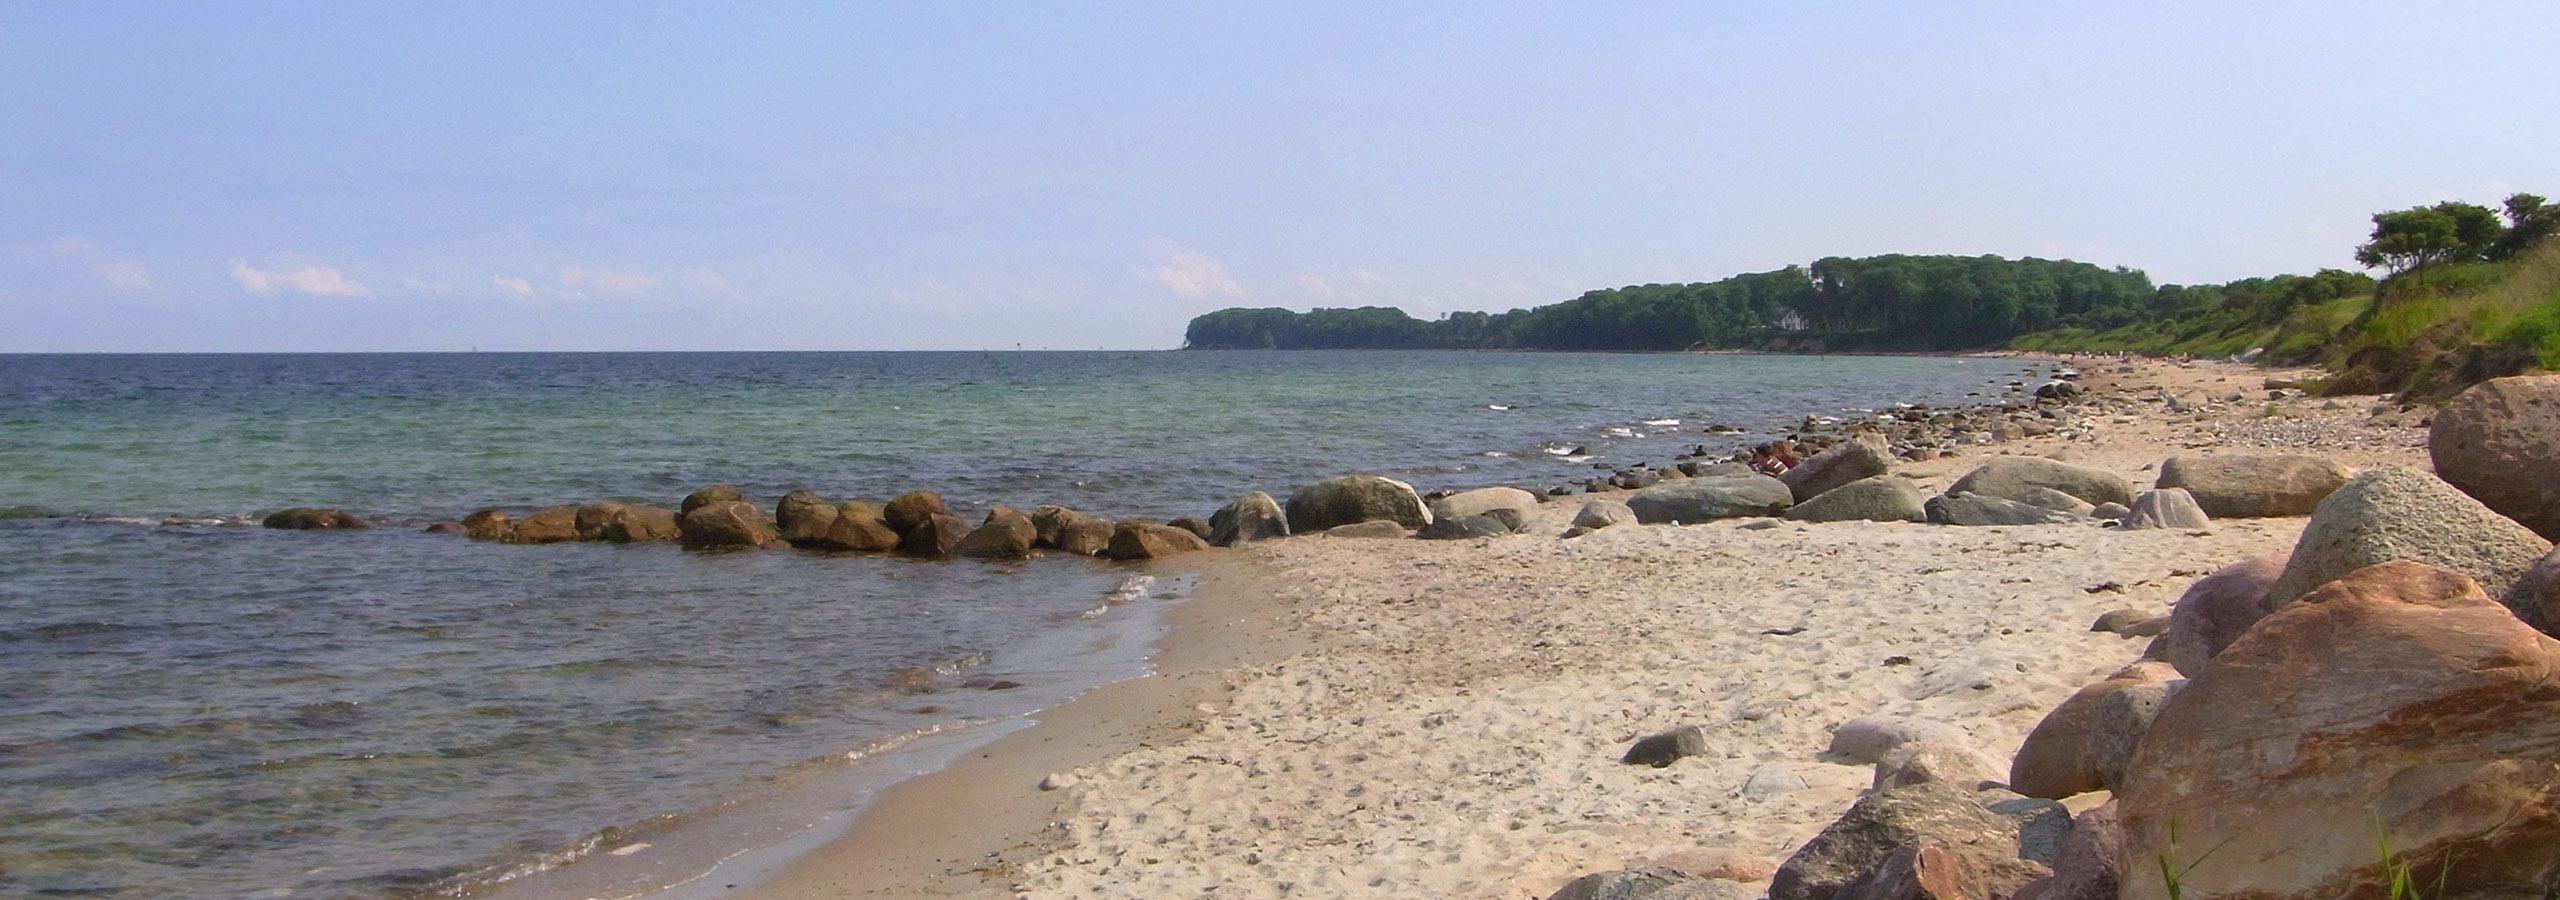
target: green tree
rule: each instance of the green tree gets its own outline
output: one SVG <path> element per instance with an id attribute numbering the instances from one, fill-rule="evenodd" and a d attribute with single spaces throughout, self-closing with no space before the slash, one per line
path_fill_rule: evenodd
<path id="1" fill-rule="evenodd" d="M 2423 207 L 2377 214 L 2372 217 L 2374 227 L 2369 242 L 2356 248 L 2355 260 L 2368 268 L 2386 267 L 2396 272 L 2422 268 L 2429 263 L 2450 258 L 2459 245 L 2457 226 L 2451 217 L 2433 209 Z"/>
<path id="2" fill-rule="evenodd" d="M 2527 193 L 2517 193 L 2507 198 L 2504 204 L 2504 214 L 2508 222 L 2506 232 L 2489 248 L 2488 258 L 2496 260 L 2514 257 L 2560 231 L 2560 206 L 2551 205 L 2543 196 Z"/>

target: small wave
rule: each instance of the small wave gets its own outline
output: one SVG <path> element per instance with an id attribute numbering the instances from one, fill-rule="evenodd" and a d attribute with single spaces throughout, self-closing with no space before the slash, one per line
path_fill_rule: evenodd
<path id="1" fill-rule="evenodd" d="M 1605 436 L 1623 438 L 1634 438 L 1644 436 L 1630 428 L 1622 426 L 1612 426 L 1603 429 L 1601 433 Z"/>
<path id="2" fill-rule="evenodd" d="M 1494 450 L 1482 452 L 1482 456 L 1498 458 L 1510 458 L 1512 454 L 1504 451 Z"/>
<path id="3" fill-rule="evenodd" d="M 1486 408 L 1490 410 L 1499 411 L 1508 411 L 1513 409 L 1512 405 L 1500 404 L 1488 404 Z"/>
<path id="4" fill-rule="evenodd" d="M 15 630 L 0 630 L 0 642 L 21 641 L 51 641 L 75 639 L 95 635 L 112 634 L 146 629 L 140 626 L 90 621 L 75 621 L 50 624 Z"/>
<path id="5" fill-rule="evenodd" d="M 1153 576 L 1137 575 L 1123 579 L 1119 584 L 1103 595 L 1104 603 L 1113 605 L 1131 602 L 1145 597 L 1156 580 Z"/>
<path id="6" fill-rule="evenodd" d="M 1641 420 L 1640 424 L 1657 427 L 1675 427 L 1682 424 L 1682 420 L 1678 418 L 1662 418 L 1656 419 Z"/>

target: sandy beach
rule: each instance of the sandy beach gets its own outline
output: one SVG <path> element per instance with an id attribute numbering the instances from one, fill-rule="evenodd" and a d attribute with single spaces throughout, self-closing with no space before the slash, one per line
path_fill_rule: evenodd
<path id="1" fill-rule="evenodd" d="M 2121 531 L 2085 525 L 1978 527 L 1737 519 L 1692 526 L 1625 525 L 1558 539 L 1582 498 L 1547 503 L 1537 528 L 1514 537 L 1448 542 L 1301 537 L 1164 562 L 1207 576 L 1156 659 L 1157 674 L 1094 692 L 942 771 L 896 787 L 842 839 L 733 897 L 1545 897 L 1581 873 L 1650 863 L 1760 878 L 1868 787 L 1871 768 L 1823 755 L 1832 728 L 1858 715 L 1910 715 L 1952 724 L 2003 762 L 2055 702 L 2140 656 L 2145 642 L 2088 630 L 2099 614 L 2125 607 L 2163 613 L 2193 580 L 2223 564 L 2292 545 L 2304 519 L 2224 520 L 2202 530 Z M 2319 454 L 2353 467 L 2425 464 L 2423 410 L 2403 411 L 2377 398 L 2269 397 L 2269 372 L 2232 364 L 2079 359 L 2089 390 L 2063 434 L 1982 446 L 1895 469 L 1932 493 L 1993 454 L 2048 455 L 2124 474 L 2140 488 L 2173 455 L 2277 451 Z M 1618 761 L 1637 738 L 1689 724 L 1703 728 L 1710 751 L 1660 769 Z M 2173 410 L 2163 398 L 2197 396 L 2205 406 Z"/>

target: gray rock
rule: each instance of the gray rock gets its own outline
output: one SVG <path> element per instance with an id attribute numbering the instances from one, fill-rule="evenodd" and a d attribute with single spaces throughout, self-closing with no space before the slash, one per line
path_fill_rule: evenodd
<path id="1" fill-rule="evenodd" d="M 705 503 L 682 515 L 679 521 L 682 541 L 688 546 L 699 548 L 755 547 L 776 547 L 782 545 L 779 533 L 770 516 L 754 504 L 739 499 Z"/>
<path id="2" fill-rule="evenodd" d="M 2288 553 L 2278 552 L 2229 564 L 2190 585 L 2172 609 L 2169 629 L 2165 634 L 2161 658 L 2186 675 L 2203 671 L 2203 666 L 2271 610 L 2269 590 L 2285 569 Z"/>
<path id="3" fill-rule="evenodd" d="M 1348 475 L 1329 479 L 1302 488 L 1290 496 L 1285 505 L 1286 520 L 1292 533 L 1307 533 L 1376 520 L 1392 521 L 1408 529 L 1418 528 L 1430 523 L 1433 517 L 1409 484 L 1375 475 Z"/>
<path id="4" fill-rule="evenodd" d="M 2151 612 L 2137 608 L 2122 608 L 2105 612 L 2093 622 L 2089 629 L 2093 632 L 2113 633 L 2124 635 L 2127 629 L 2154 616 Z"/>
<path id="5" fill-rule="evenodd" d="M 1648 736 L 1637 741 L 1622 757 L 1621 764 L 1666 767 L 1679 758 L 1706 754 L 1707 747 L 1703 730 L 1697 726 L 1691 725 Z"/>
<path id="6" fill-rule="evenodd" d="M 2195 529 L 2208 527 L 2209 521 L 2206 514 L 2184 488 L 2165 488 L 2142 492 L 2132 503 L 2128 515 L 2121 521 L 2121 527 L 2128 530 L 2147 529 Z"/>
<path id="7" fill-rule="evenodd" d="M 2185 684 L 2184 680 L 2132 685 L 2098 697 L 2089 738 L 2089 759 L 2096 769 L 2100 786 L 2111 791 L 2120 786 L 2137 744 L 2157 716 L 2161 707 Z"/>
<path id="8" fill-rule="evenodd" d="M 1970 747 L 1972 738 L 1960 728 L 1934 720 L 1885 716 L 1867 716 L 1852 719 L 1834 729 L 1826 753 L 1860 763 L 1876 763 L 1901 744 L 1923 741 Z"/>
<path id="9" fill-rule="evenodd" d="M 2057 511 L 2086 516 L 2095 513 L 2094 505 L 2070 494 L 2048 487 L 2037 486 L 2025 489 L 2016 500 L 2027 504 Z"/>
<path id="10" fill-rule="evenodd" d="M 807 490 L 796 490 L 785 495 L 777 504 L 774 517 L 782 539 L 796 546 L 816 546 L 822 542 L 827 531 L 839 513 L 837 505 L 815 492 Z"/>
<path id="11" fill-rule="evenodd" d="M 2560 540 L 2560 479 L 2553 476 L 2560 468 L 2560 374 L 2495 378 L 2470 387 L 2437 411 L 2431 419 L 2428 444 L 2431 460 L 2437 475 L 2493 509 L 2551 540 Z"/>
<path id="12" fill-rule="evenodd" d="M 1116 530 L 1116 523 L 1094 516 L 1078 514 L 1073 518 L 1062 521 L 1052 545 L 1060 552 L 1080 556 L 1097 556 L 1107 551 L 1111 539 Z"/>
<path id="13" fill-rule="evenodd" d="M 2055 863 L 2061 848 L 2073 828 L 2073 817 L 2067 806 L 2056 800 L 2026 797 L 2002 790 L 2005 796 L 1983 803 L 1986 809 L 2015 823 L 2018 836 L 2018 857 L 2050 866 Z"/>
<path id="14" fill-rule="evenodd" d="M 2073 820 L 2057 854 L 2051 862 L 2053 876 L 2023 888 L 2014 900 L 2119 900 L 2119 880 L 2123 871 L 2124 835 L 2116 816 L 2116 805 L 2111 801 L 2087 810 Z"/>
<path id="15" fill-rule="evenodd" d="M 1856 521 L 1926 521 L 1925 497 L 1908 479 L 1887 475 L 1880 475 L 1846 484 L 1800 502 L 1786 512 L 1785 519 L 1812 522 Z"/>
<path id="16" fill-rule="evenodd" d="M 1228 547 L 1249 542 L 1287 537 L 1291 532 L 1288 522 L 1277 501 L 1267 493 L 1255 491 L 1236 498 L 1212 514 L 1209 520 L 1210 527 L 1209 542 L 1215 546 Z"/>
<path id="17" fill-rule="evenodd" d="M 1663 896 L 1663 891 L 1674 886 L 1699 880 L 1673 869 L 1656 867 L 1599 872 L 1581 876 L 1549 896 L 1548 900 L 1648 900 Z"/>
<path id="18" fill-rule="evenodd" d="M 1945 490 L 1948 495 L 1970 492 L 1980 495 L 2023 502 L 2027 489 L 2037 487 L 2051 488 L 2093 504 L 2112 502 L 2130 504 L 2133 498 L 2131 483 L 2115 473 L 2037 457 L 1995 457 L 1962 477 Z"/>
<path id="19" fill-rule="evenodd" d="M 2285 454 L 2259 454 L 2255 455 L 2171 457 L 2162 464 L 2156 483 L 2157 488 L 2184 488 L 2205 514 L 2215 518 L 2275 517 L 2308 515 L 2325 496 L 2343 486 L 2352 475 L 2344 465 L 2316 456 Z"/>
<path id="20" fill-rule="evenodd" d="M 1032 554 L 1037 538 L 1037 528 L 1028 516 L 1014 509 L 999 506 L 992 508 L 979 526 L 965 535 L 952 548 L 953 555 L 969 558 L 992 560 L 1014 560 L 1027 558 Z"/>
<path id="21" fill-rule="evenodd" d="M 1780 515 L 1793 504 L 1793 495 L 1784 483 L 1767 475 L 1750 475 L 1702 477 L 1664 483 L 1630 495 L 1626 504 L 1640 522 L 1651 524 L 1671 523 L 1696 524 L 1720 519 Z"/>
<path id="22" fill-rule="evenodd" d="M 1967 492 L 1929 498 L 1924 505 L 1927 521 L 1938 524 L 1964 526 L 2002 526 L 2065 523 L 2084 520 L 2070 514 L 2021 502 Z"/>
<path id="23" fill-rule="evenodd" d="M 1432 522 L 1424 526 L 1413 534 L 1413 538 L 1429 540 L 1458 540 L 1507 536 L 1514 532 L 1507 523 L 1488 515 L 1471 515 L 1460 518 L 1435 517 Z"/>
<path id="24" fill-rule="evenodd" d="M 1323 531 L 1327 537 L 1365 539 L 1402 539 L 1408 536 L 1408 530 L 1399 523 L 1385 520 L 1373 520 L 1338 526 Z"/>
<path id="25" fill-rule="evenodd" d="M 1613 499 L 1601 498 L 1586 501 L 1571 523 L 1573 527 L 1588 531 L 1636 521 L 1635 513 L 1624 502 Z"/>
<path id="26" fill-rule="evenodd" d="M 1483 513 L 1480 517 L 1498 522 L 1514 533 L 1522 533 L 1527 531 L 1532 523 L 1532 513 L 1510 508 L 1496 508 Z"/>
<path id="27" fill-rule="evenodd" d="M 1857 879 L 1903 846 L 1924 840 L 2005 848 L 2005 856 L 2016 857 L 2016 836 L 2012 823 L 1976 803 L 1968 791 L 1933 782 L 1869 793 L 1784 862 L 1770 883 L 1770 900 L 1831 900 Z"/>
<path id="28" fill-rule="evenodd" d="M 264 518 L 261 523 L 264 528 L 284 530 L 354 530 L 369 529 L 372 525 L 363 519 L 342 509 L 297 507 L 279 511 Z"/>
<path id="29" fill-rule="evenodd" d="M 683 499 L 678 510 L 679 517 L 690 513 L 694 510 L 710 503 L 728 501 L 740 501 L 745 499 L 739 487 L 733 484 L 716 484 L 697 490 Z"/>
<path id="30" fill-rule="evenodd" d="M 1890 458 L 1881 436 L 1864 436 L 1838 443 L 1806 459 L 1779 477 L 1788 488 L 1795 502 L 1800 503 L 1850 483 L 1886 474 L 1889 469 Z"/>
<path id="31" fill-rule="evenodd" d="M 1540 505 L 1537 495 L 1517 487 L 1489 487 L 1452 494 L 1431 502 L 1429 506 L 1435 518 L 1462 518 L 1467 516 L 1487 514 L 1495 510 L 1512 510 L 1524 515 L 1534 515 Z"/>
<path id="32" fill-rule="evenodd" d="M 2547 635 L 2560 635 L 2560 550 L 2556 550 L 2526 570 L 2499 600 L 2527 624 Z"/>
<path id="33" fill-rule="evenodd" d="M 2094 506 L 2088 513 L 2091 517 L 2104 520 L 2120 520 L 2130 513 L 2130 508 L 2124 504 L 2111 502 Z"/>
<path id="34" fill-rule="evenodd" d="M 1884 755 L 1876 764 L 1871 785 L 1872 789 L 1881 790 L 1928 782 L 1941 782 L 1969 791 L 1976 790 L 1986 782 L 1996 784 L 2004 780 L 2007 766 L 1968 745 L 1936 741 L 1913 741 L 1898 745 Z"/>
<path id="35" fill-rule="evenodd" d="M 883 520 L 891 529 L 904 536 L 937 516 L 946 515 L 948 511 L 941 497 L 936 492 L 919 490 L 906 493 L 892 499 L 883 505 Z"/>
<path id="36" fill-rule="evenodd" d="M 2360 474 L 2318 505 L 2295 547 L 2285 570 L 2268 592 L 2271 609 L 2359 569 L 2391 560 L 2410 560 L 2439 566 L 2471 577 L 2491 597 L 2503 596 L 2521 574 L 2553 548 L 2530 530 L 2502 516 L 2430 474 L 2397 467 L 2379 467 Z"/>
<path id="37" fill-rule="evenodd" d="M 1676 468 L 1689 477 L 1708 477 L 1759 474 L 1745 464 L 1730 461 L 1716 462 L 1705 462 L 1691 460 L 1679 464 Z"/>

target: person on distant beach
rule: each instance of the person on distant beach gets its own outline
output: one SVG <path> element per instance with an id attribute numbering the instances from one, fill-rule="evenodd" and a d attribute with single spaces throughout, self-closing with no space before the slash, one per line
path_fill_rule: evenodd
<path id="1" fill-rule="evenodd" d="M 1755 446 L 1750 464 L 1753 470 L 1765 475 L 1778 476 L 1795 467 L 1801 461 L 1794 452 L 1791 442 L 1784 440 L 1778 440 Z"/>

